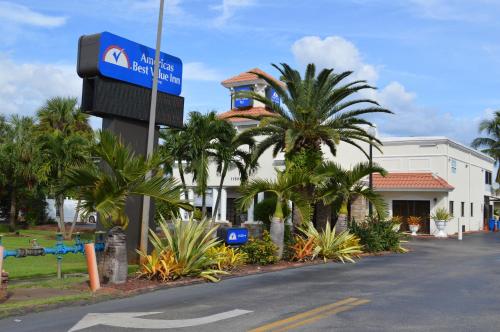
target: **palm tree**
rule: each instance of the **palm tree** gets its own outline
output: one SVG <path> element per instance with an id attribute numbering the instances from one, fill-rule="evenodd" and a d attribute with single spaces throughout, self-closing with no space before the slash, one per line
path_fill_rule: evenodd
<path id="1" fill-rule="evenodd" d="M 234 116 L 261 120 L 260 125 L 246 131 L 247 135 L 258 136 L 262 135 L 266 137 L 258 146 L 255 152 L 258 157 L 268 148 L 273 147 L 273 155 L 276 156 L 278 152 L 283 151 L 289 162 L 295 155 L 308 154 L 317 165 L 307 165 L 307 167 L 315 166 L 321 164 L 321 145 L 325 143 L 329 147 L 331 154 L 336 155 L 338 143 L 343 142 L 353 145 L 359 149 L 366 155 L 365 150 L 360 146 L 360 142 L 371 144 L 378 148 L 381 142 L 366 131 L 366 126 L 372 126 L 371 122 L 360 117 L 367 114 L 380 113 L 393 113 L 388 110 L 380 107 L 376 101 L 364 98 L 356 99 L 356 94 L 363 90 L 374 88 L 362 80 L 346 81 L 353 72 L 348 71 L 337 74 L 331 69 L 324 69 L 316 76 L 315 64 L 308 64 L 304 77 L 296 70 L 282 62 L 281 67 L 272 64 L 280 73 L 284 85 L 259 72 L 254 73 L 272 87 L 280 97 L 283 105 L 277 104 L 270 99 L 254 92 L 242 91 L 237 93 L 243 97 L 248 97 L 263 103 L 274 112 L 258 116 L 248 116 L 241 112 Z M 354 109 L 358 104 L 368 104 L 368 106 Z"/>
<path id="2" fill-rule="evenodd" d="M 11 231 L 15 230 L 19 212 L 18 202 L 27 196 L 30 192 L 34 192 L 41 181 L 46 176 L 46 171 L 41 164 L 41 158 L 38 145 L 34 138 L 33 133 L 35 126 L 33 118 L 14 115 L 6 122 L 2 126 L 2 144 L 0 144 L 0 172 L 2 176 L 0 179 L 0 184 L 6 187 L 10 197 L 9 220 L 9 227 Z"/>
<path id="3" fill-rule="evenodd" d="M 360 143 L 371 144 L 380 150 L 381 141 L 367 132 L 366 128 L 373 124 L 361 116 L 377 113 L 393 113 L 388 110 L 380 107 L 376 101 L 365 98 L 356 98 L 356 94 L 364 90 L 375 89 L 362 80 L 349 81 L 352 71 L 336 73 L 331 69 L 324 69 L 316 75 L 316 69 L 314 64 L 308 64 L 304 77 L 296 70 L 292 69 L 289 65 L 282 62 L 281 66 L 273 65 L 280 73 L 283 84 L 257 72 L 254 73 L 272 87 L 280 97 L 283 105 L 277 104 L 268 98 L 253 92 L 238 92 L 237 96 L 253 98 L 265 104 L 272 112 L 259 116 L 249 116 L 239 112 L 234 116 L 260 120 L 259 126 L 247 130 L 245 134 L 251 136 L 265 136 L 255 150 L 255 158 L 259 157 L 263 152 L 272 147 L 274 158 L 281 151 L 285 151 L 285 160 L 287 169 L 297 168 L 303 171 L 313 169 L 321 164 L 323 157 L 321 146 L 326 145 L 332 154 L 336 156 L 337 146 L 342 142 L 352 145 L 360 150 L 368 157 L 367 153 Z M 314 184 L 307 183 L 299 189 L 308 200 L 313 201 Z M 296 225 L 301 223 L 300 218 L 294 214 L 294 221 Z"/>
<path id="4" fill-rule="evenodd" d="M 163 142 L 158 149 L 158 150 L 165 158 L 172 159 L 177 165 L 185 200 L 188 200 L 188 194 L 186 184 L 184 162 L 189 170 L 190 158 L 190 147 L 191 141 L 185 127 L 180 129 L 176 128 L 171 128 L 160 130 L 160 138 Z"/>
<path id="5" fill-rule="evenodd" d="M 246 183 L 250 171 L 256 168 L 256 163 L 252 162 L 252 150 L 255 144 L 255 140 L 251 137 L 238 135 L 237 131 L 230 122 L 224 122 L 225 129 L 221 131 L 222 135 L 220 135 L 217 141 L 214 145 L 214 156 L 217 166 L 217 172 L 220 176 L 220 181 L 218 189 L 218 193 L 214 208 L 214 211 L 212 211 L 213 221 L 217 218 L 217 214 L 220 203 L 222 189 L 227 172 L 231 168 L 236 168 L 239 173 L 241 183 Z"/>
<path id="6" fill-rule="evenodd" d="M 242 186 L 240 190 L 241 196 L 238 200 L 239 207 L 246 210 L 252 203 L 257 194 L 263 192 L 268 192 L 276 195 L 276 208 L 271 222 L 270 231 L 271 239 L 278 249 L 276 255 L 280 258 L 282 257 L 284 242 L 284 214 L 283 210 L 288 201 L 292 201 L 301 215 L 302 219 L 307 222 L 311 214 L 310 204 L 295 189 L 303 184 L 305 180 L 305 175 L 300 172 L 283 172 L 277 170 L 277 177 L 275 181 L 260 179 L 255 179 L 251 180 Z"/>
<path id="7" fill-rule="evenodd" d="M 377 165 L 372 165 L 368 162 L 355 164 L 350 170 L 343 169 L 339 164 L 332 162 L 325 162 L 314 171 L 315 175 L 313 181 L 317 183 L 316 192 L 316 197 L 326 206 L 331 204 L 338 214 L 338 218 L 336 228 L 336 232 L 343 232 L 347 227 L 347 216 L 349 209 L 349 205 L 356 197 L 362 197 L 373 204 L 379 216 L 385 215 L 386 206 L 382 197 L 372 189 L 365 185 L 362 180 L 371 174 L 378 173 L 384 176 L 387 174 L 386 170 Z M 328 218 L 318 218 L 322 224 L 318 228 L 325 227 Z"/>
<path id="8" fill-rule="evenodd" d="M 46 161 L 45 166 L 48 171 L 49 186 L 53 195 L 57 194 L 55 193 L 56 188 L 63 188 L 62 182 L 64 178 L 64 173 L 71 167 L 82 164 L 88 163 L 90 159 L 88 152 L 88 147 L 93 137 L 93 132 L 88 123 L 88 116 L 80 111 L 77 106 L 77 98 L 70 98 L 56 97 L 48 100 L 42 108 L 37 112 L 38 122 L 38 134 L 42 152 Z M 70 237 L 76 221 L 76 218 L 72 225 L 70 232 L 66 234 L 64 219 L 64 201 L 67 193 L 59 191 L 56 196 L 56 206 L 59 212 L 59 228 L 66 238 Z"/>
<path id="9" fill-rule="evenodd" d="M 495 111 L 493 119 L 488 120 L 484 120 L 480 123 L 479 128 L 480 133 L 484 132 L 488 136 L 484 137 L 479 137 L 474 139 L 470 145 L 474 148 L 484 148 L 480 151 L 487 154 L 495 159 L 496 166 L 500 165 L 500 111 Z M 497 171 L 496 180 L 497 183 L 500 183 L 500 167 Z"/>
<path id="10" fill-rule="evenodd" d="M 191 210 L 191 206 L 179 198 L 180 188 L 175 179 L 166 176 L 160 171 L 162 159 L 157 153 L 150 158 L 146 159 L 142 156 L 136 155 L 115 136 L 108 132 L 104 131 L 98 133 L 99 141 L 92 149 L 92 156 L 99 159 L 102 165 L 94 164 L 90 167 L 79 167 L 71 169 L 66 173 L 64 186 L 66 190 L 74 190 L 78 199 L 82 202 L 81 207 L 85 213 L 99 212 L 101 223 L 114 234 L 120 234 L 125 237 L 123 230 L 128 226 L 128 218 L 125 212 L 125 203 L 130 195 L 146 195 L 158 200 L 162 200 L 174 209 L 182 208 L 186 210 Z M 111 265 L 103 269 L 115 275 L 109 279 L 120 282 L 126 279 L 127 269 L 122 269 L 117 272 Z M 126 249 L 118 250 L 123 254 L 117 258 L 119 266 L 126 266 L 127 262 Z M 150 179 L 145 180 L 146 174 L 151 171 L 154 175 Z"/>
<path id="11" fill-rule="evenodd" d="M 219 136 L 224 136 L 224 131 L 228 128 L 223 120 L 219 119 L 214 111 L 206 114 L 202 114 L 197 112 L 191 112 L 189 118 L 186 128 L 186 133 L 190 139 L 189 155 L 189 159 L 191 163 L 189 171 L 193 174 L 193 179 L 196 183 L 195 193 L 202 198 L 202 215 L 206 217 L 206 192 L 208 188 L 208 167 L 210 159 L 213 154 L 214 144 L 216 143 Z"/>

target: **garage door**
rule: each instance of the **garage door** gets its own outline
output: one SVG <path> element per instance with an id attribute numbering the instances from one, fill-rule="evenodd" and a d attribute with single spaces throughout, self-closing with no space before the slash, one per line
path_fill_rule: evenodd
<path id="1" fill-rule="evenodd" d="M 403 218 L 403 222 L 401 226 L 401 230 L 408 231 L 409 229 L 407 219 L 410 216 L 418 216 L 422 218 L 422 224 L 420 228 L 419 233 L 423 233 L 430 234 L 430 200 L 393 200 L 392 204 L 393 212 L 393 216 L 400 216 Z"/>

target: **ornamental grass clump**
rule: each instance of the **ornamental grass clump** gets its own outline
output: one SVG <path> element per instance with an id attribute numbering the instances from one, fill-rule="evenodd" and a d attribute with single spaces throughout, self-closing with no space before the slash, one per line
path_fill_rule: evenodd
<path id="1" fill-rule="evenodd" d="M 307 239 L 313 239 L 314 243 L 313 258 L 320 257 L 325 260 L 330 259 L 338 260 L 345 263 L 345 261 L 354 262 L 353 258 L 357 258 L 362 252 L 362 247 L 360 243 L 360 239 L 355 235 L 350 233 L 347 230 L 337 234 L 336 235 L 335 228 L 332 229 L 329 222 L 326 223 L 325 229 L 320 232 L 310 222 L 299 229 Z"/>
<path id="2" fill-rule="evenodd" d="M 448 222 L 450 219 L 451 221 L 452 216 L 448 211 L 446 208 L 437 208 L 434 214 L 432 215 L 431 216 L 432 219 L 436 221 L 441 221 Z"/>
<path id="3" fill-rule="evenodd" d="M 137 251 L 141 256 L 145 258 L 146 263 L 141 266 L 141 274 L 149 278 L 157 278 L 163 280 L 170 280 L 188 276 L 202 277 L 213 282 L 219 281 L 218 274 L 228 274 L 220 269 L 212 268 L 218 264 L 207 252 L 221 243 L 213 237 L 216 227 L 212 228 L 209 227 L 210 223 L 207 219 L 200 221 L 196 221 L 192 219 L 186 222 L 179 219 L 174 220 L 170 228 L 168 223 L 161 217 L 162 221 L 159 223 L 163 237 L 161 238 L 152 230 L 150 230 L 150 241 L 155 249 L 151 255 Z"/>

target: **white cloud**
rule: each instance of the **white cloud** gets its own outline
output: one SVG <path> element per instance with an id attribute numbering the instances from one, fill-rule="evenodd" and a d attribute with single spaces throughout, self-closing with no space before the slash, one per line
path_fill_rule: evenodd
<path id="1" fill-rule="evenodd" d="M 200 62 L 190 62 L 183 64 L 183 79 L 187 80 L 206 81 L 220 81 L 221 77 L 220 73 L 216 70 L 208 67 L 204 64 Z"/>
<path id="2" fill-rule="evenodd" d="M 31 63 L 17 63 L 7 56 L 0 54 L 0 113 L 7 114 L 13 114 L 32 115 L 48 98 L 56 96 L 62 96 L 81 97 L 81 79 L 77 76 L 75 67 L 66 65 Z"/>
<path id="3" fill-rule="evenodd" d="M 220 11 L 220 15 L 214 19 L 214 24 L 217 26 L 221 26 L 225 25 L 230 18 L 232 18 L 236 11 L 243 8 L 255 5 L 255 0 L 222 0 L 221 4 L 213 7 L 213 9 Z"/>
<path id="4" fill-rule="evenodd" d="M 328 68 L 333 68 L 337 71 L 341 71 L 354 70 L 354 78 L 366 80 L 370 82 L 375 82 L 378 78 L 378 72 L 374 66 L 364 63 L 358 49 L 354 44 L 339 36 L 332 36 L 322 39 L 317 36 L 307 36 L 296 41 L 292 46 L 292 52 L 297 62 L 304 66 L 312 61 L 319 69 Z"/>
<path id="5" fill-rule="evenodd" d="M 62 26 L 66 23 L 67 17 L 61 16 L 51 16 L 47 15 L 34 11 L 29 8 L 25 6 L 9 2 L 0 1 L 0 19 L 10 21 L 15 23 L 35 26 L 40 27 L 50 28 Z"/>
<path id="6" fill-rule="evenodd" d="M 482 117 L 458 117 L 452 114 L 439 111 L 433 108 L 420 105 L 416 93 L 409 91 L 399 82 L 394 81 L 379 90 L 364 90 L 361 96 L 376 100 L 384 107 L 393 111 L 395 115 L 378 114 L 369 117 L 378 125 L 379 132 L 385 136 L 446 136 L 457 139 L 467 145 L 477 134 L 477 126 Z M 334 68 L 336 72 L 350 70 L 354 71 L 353 78 L 367 80 L 370 84 L 377 85 L 379 74 L 378 70 L 379 66 L 365 63 L 359 50 L 353 43 L 341 37 L 332 36 L 322 39 L 317 36 L 309 36 L 297 40 L 292 46 L 292 52 L 297 62 L 303 67 L 307 64 L 313 62 L 320 68 Z"/>

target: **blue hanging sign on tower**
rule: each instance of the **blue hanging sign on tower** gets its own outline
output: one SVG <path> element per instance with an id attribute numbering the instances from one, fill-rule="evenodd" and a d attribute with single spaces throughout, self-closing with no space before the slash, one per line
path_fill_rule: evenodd
<path id="1" fill-rule="evenodd" d="M 251 107 L 253 105 L 253 101 L 251 98 L 241 97 L 235 97 L 234 102 L 234 107 L 237 108 Z M 252 87 L 250 86 L 240 86 L 234 88 L 235 93 L 242 91 L 252 91 Z"/>
<path id="2" fill-rule="evenodd" d="M 154 49 L 134 42 L 108 32 L 102 32 L 100 38 L 100 42 L 98 66 L 98 70 L 101 75 L 141 86 L 148 88 L 152 88 L 153 74 L 155 53 Z M 161 52 L 160 57 L 158 91 L 174 95 L 180 95 L 182 84 L 182 61 L 177 57 Z"/>

